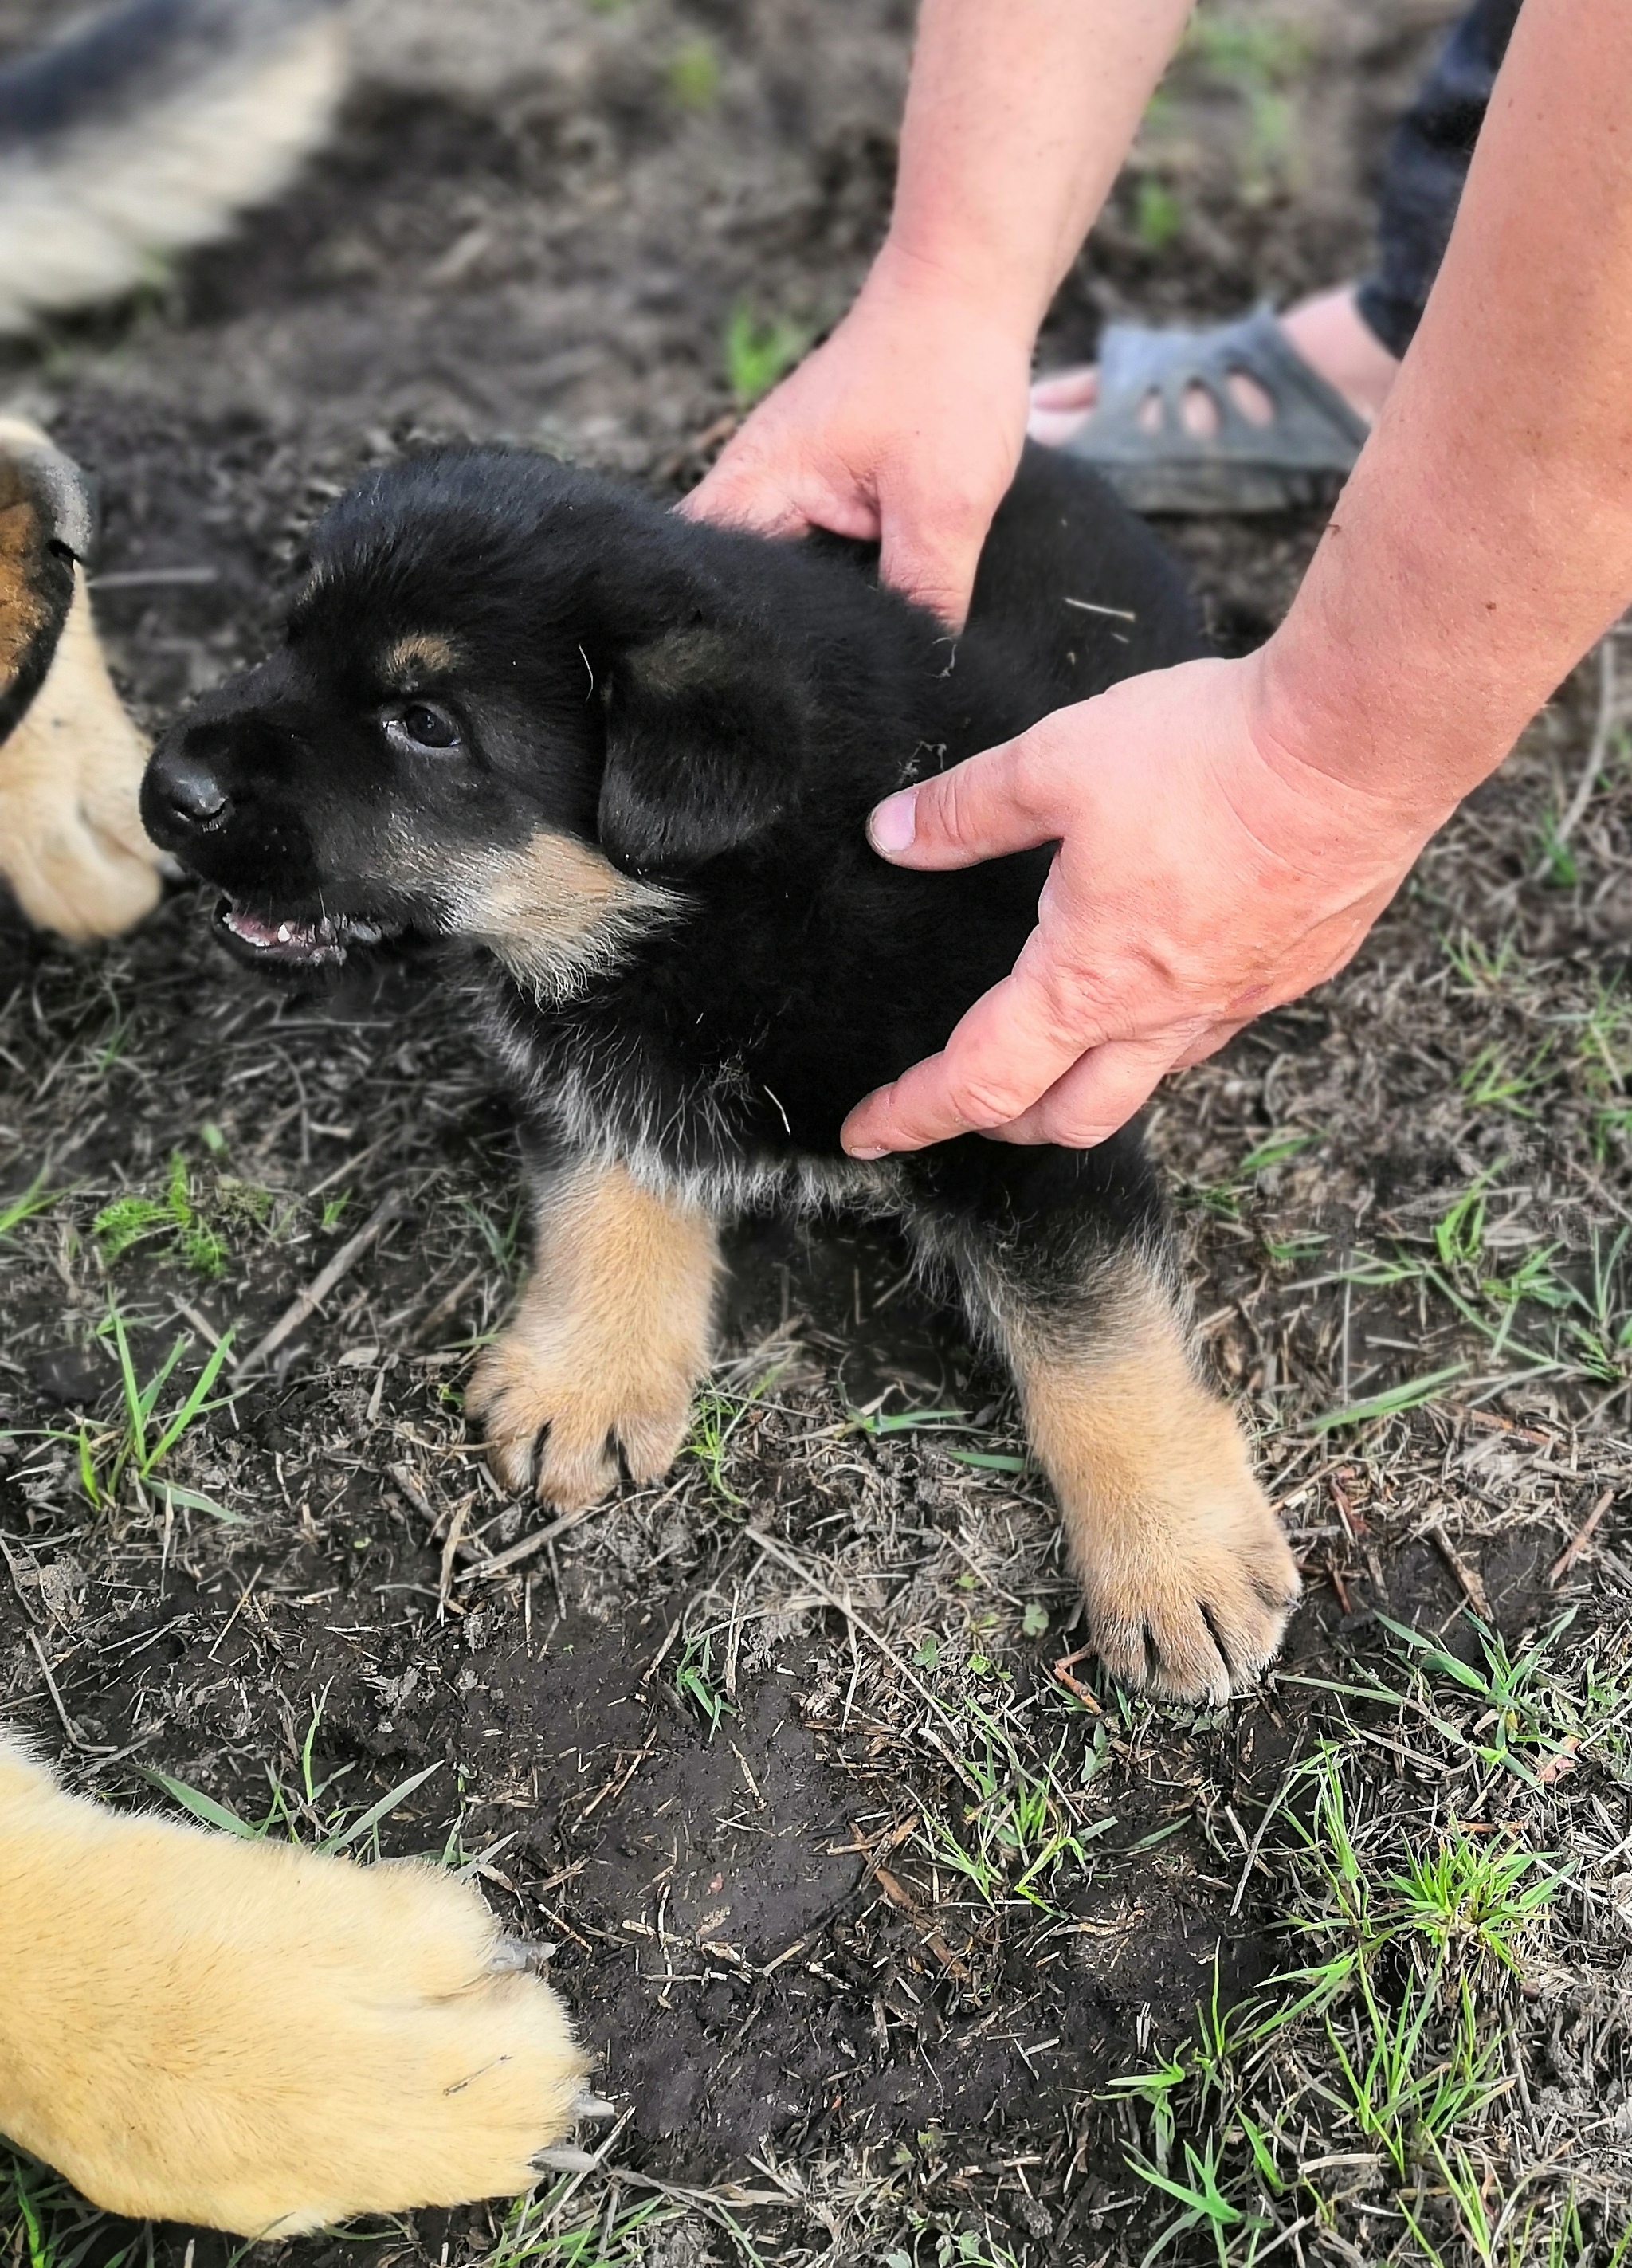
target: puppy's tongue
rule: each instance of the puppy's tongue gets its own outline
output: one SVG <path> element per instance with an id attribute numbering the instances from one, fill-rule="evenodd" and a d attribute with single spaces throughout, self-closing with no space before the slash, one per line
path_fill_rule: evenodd
<path id="1" fill-rule="evenodd" d="M 273 925 L 239 908 L 230 906 L 224 909 L 223 917 L 225 925 L 243 941 L 262 950 L 282 946 L 298 951 L 315 950 L 321 942 L 315 924 L 284 920 Z"/>

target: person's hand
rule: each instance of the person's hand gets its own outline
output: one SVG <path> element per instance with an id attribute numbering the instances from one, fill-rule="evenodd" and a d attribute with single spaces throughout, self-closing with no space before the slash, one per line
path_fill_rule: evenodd
<path id="1" fill-rule="evenodd" d="M 745 423 L 681 511 L 777 536 L 796 536 L 812 526 L 881 544 L 881 578 L 961 629 L 983 540 L 1018 465 L 1028 414 L 1030 322 L 992 294 L 977 305 L 921 264 L 882 254 L 852 310 L 827 340 Z"/>
<path id="2" fill-rule="evenodd" d="M 1136 1113 L 1166 1071 L 1204 1058 L 1257 1013 L 1293 998 L 1343 966 L 1386 905 L 1445 812 L 1412 811 L 1334 778 L 1275 718 L 1264 653 L 1243 661 L 1201 660 L 1126 681 L 1093 700 L 1054 712 L 1025 734 L 880 804 L 869 824 L 875 849 L 898 864 L 938 871 L 1057 841 L 1033 930 L 1011 975 L 970 1007 L 942 1051 L 868 1097 L 848 1117 L 842 1138 L 849 1153 L 867 1159 L 974 1130 L 1019 1142 L 1093 1145 Z"/>

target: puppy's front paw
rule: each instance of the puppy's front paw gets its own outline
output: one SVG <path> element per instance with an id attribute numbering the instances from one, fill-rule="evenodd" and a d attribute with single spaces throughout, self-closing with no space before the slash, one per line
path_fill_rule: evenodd
<path id="1" fill-rule="evenodd" d="M 290 2236 L 357 2215 L 515 2194 L 533 2185 L 537 2155 L 558 2141 L 578 2111 L 583 2063 L 552 1990 L 520 1968 L 479 1895 L 441 1869 L 420 1861 L 363 1868 L 346 1860 L 101 1811 L 40 1784 L 7 1812 L 0 1836 L 0 1943 L 9 1986 L 0 2011 L 0 2129 L 68 2176 L 95 2204 L 129 2215 L 196 2222 L 254 2236 Z"/>
<path id="2" fill-rule="evenodd" d="M 1076 1562 L 1085 1595 L 1090 1640 L 1112 1672 L 1128 1683 L 1177 1699 L 1223 1701 L 1272 1660 L 1301 1587 L 1295 1560 L 1272 1509 L 1251 1475 L 1236 1441 L 1234 1457 L 1219 1459 L 1221 1469 L 1195 1487 L 1196 1476 L 1185 1472 L 1180 1487 L 1137 1501 L 1091 1508 L 1087 1517 L 1072 1522 Z"/>
<path id="3" fill-rule="evenodd" d="M 570 1334 L 540 1333 L 523 1322 L 512 1326 L 479 1360 L 466 1392 L 466 1408 L 483 1425 L 489 1464 L 504 1487 L 518 1494 L 532 1488 L 539 1498 L 566 1512 L 593 1504 L 619 1481 L 619 1454 L 631 1478 L 640 1483 L 660 1477 L 673 1464 L 686 1438 L 695 1375 L 692 1367 L 630 1347 L 617 1351 L 575 1347 Z"/>
<path id="4" fill-rule="evenodd" d="M 1178 1698 L 1222 1700 L 1271 1660 L 1301 1587 L 1295 1560 L 1257 1481 L 1231 1411 L 1195 1376 L 1177 1320 L 1149 1294 L 1142 1307 L 1129 1299 L 1117 1329 L 1116 1359 L 1023 1349 L 1020 1372 L 1030 1432 L 1060 1498 L 1070 1557 L 1084 1587 L 1091 1643 L 1113 1672 L 1128 1683 Z"/>

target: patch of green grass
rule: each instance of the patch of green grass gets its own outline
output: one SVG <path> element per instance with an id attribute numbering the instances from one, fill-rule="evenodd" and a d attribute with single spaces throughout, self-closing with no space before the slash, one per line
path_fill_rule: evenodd
<path id="1" fill-rule="evenodd" d="M 1382 1390 L 1371 1396 L 1317 1415 L 1306 1420 L 1299 1430 L 1318 1435 L 1341 1427 L 1363 1425 L 1399 1415 L 1437 1399 L 1446 1387 L 1466 1375 L 1468 1365 L 1460 1361 Z"/>
<path id="2" fill-rule="evenodd" d="M 1185 206 L 1177 191 L 1168 181 L 1153 173 L 1141 177 L 1135 195 L 1134 233 L 1142 246 L 1154 255 L 1162 254 L 1181 235 L 1185 221 Z"/>
<path id="3" fill-rule="evenodd" d="M 1485 1044 L 1461 1074 L 1458 1085 L 1474 1109 L 1498 1108 L 1529 1120 L 1538 1115 L 1527 1098 L 1547 1083 L 1549 1064 L 1553 1054 L 1553 1042 L 1547 1040 L 1522 1064 L 1515 1064 L 1504 1045 L 1495 1042 Z"/>
<path id="4" fill-rule="evenodd" d="M 715 1679 L 712 1632 L 685 1633 L 672 1680 L 677 1697 L 708 1725 L 710 1742 L 716 1736 L 726 1714 L 736 1716 L 736 1709 Z"/>
<path id="5" fill-rule="evenodd" d="M 456 1202 L 475 1228 L 487 1249 L 508 1281 L 513 1282 L 519 1270 L 523 1233 L 526 1219 L 525 1206 L 518 1201 L 505 1217 L 494 1216 L 482 1205 L 461 1195 Z M 330 1206 L 325 1206 L 323 1226 L 327 1229 L 336 1226 L 350 1197 L 348 1190 L 331 1202 L 335 1207 L 331 1218 Z"/>
<path id="6" fill-rule="evenodd" d="M 661 2228 L 689 2217 L 688 2204 L 658 2195 L 629 2200 L 615 2190 L 604 2198 L 586 2191 L 584 2176 L 573 2175 L 517 2201 L 507 2210 L 495 2246 L 484 2257 L 484 2268 L 643 2268 L 651 2256 L 648 2241 Z"/>
<path id="7" fill-rule="evenodd" d="M 665 70 L 665 82 L 671 99 L 681 109 L 701 112 L 711 108 L 718 99 L 723 75 L 719 55 L 712 41 L 701 33 L 685 41 L 671 57 Z"/>
<path id="8" fill-rule="evenodd" d="M 1562 1768 L 1570 1768 L 1606 1723 L 1632 1705 L 1632 1666 L 1606 1674 L 1591 1644 L 1582 1660 L 1566 1662 L 1561 1642 L 1576 1618 L 1573 1608 L 1515 1653 L 1507 1638 L 1470 1612 L 1465 1618 L 1477 1645 L 1474 1660 L 1465 1660 L 1438 1641 L 1379 1614 L 1395 1660 L 1408 1673 L 1403 1687 L 1390 1685 L 1378 1671 L 1358 1683 L 1329 1685 L 1327 1690 L 1425 1721 L 1454 1754 L 1512 1774 L 1533 1788 Z"/>
<path id="9" fill-rule="evenodd" d="M 1447 959 L 1467 990 L 1477 994 L 1497 994 L 1505 990 L 1518 965 L 1517 941 L 1511 931 L 1506 932 L 1493 948 L 1465 925 L 1455 940 L 1442 939 Z"/>
<path id="10" fill-rule="evenodd" d="M 180 1151 L 173 1152 L 162 1194 L 155 1198 L 136 1191 L 121 1196 L 98 1211 L 92 1230 L 105 1261 L 111 1266 L 136 1244 L 160 1234 L 174 1246 L 191 1270 L 208 1279 L 220 1277 L 224 1271 L 228 1247 L 197 1209 L 185 1158 Z"/>
<path id="11" fill-rule="evenodd" d="M 1196 1186 L 1189 1193 L 1191 1201 L 1224 1219 L 1239 1221 L 1245 1198 L 1256 1188 L 1261 1177 L 1323 1138 L 1319 1133 L 1309 1130 L 1290 1129 L 1275 1131 L 1252 1147 L 1227 1179 L 1218 1183 Z"/>
<path id="12" fill-rule="evenodd" d="M 960 1820 L 955 1824 L 929 1806 L 922 1810 L 915 1839 L 930 1863 L 966 1883 L 989 1909 L 1027 1905 L 1050 1916 L 1058 1911 L 1053 1895 L 1056 1882 L 1078 1880 L 1089 1863 L 1088 1844 L 1115 1824 L 1111 1814 L 1088 1818 L 1085 1793 L 1107 1755 L 1108 1728 L 1099 1720 L 1084 1749 L 1070 1726 L 1049 1750 L 974 1696 L 964 1697 L 960 1712 L 969 1732 L 952 1757 L 967 1793 Z"/>
<path id="13" fill-rule="evenodd" d="M 1189 2041 L 1150 2067 L 1123 2075 L 1110 2091 L 1136 2118 L 1127 2163 L 1148 2192 L 1149 2262 L 1194 2240 L 1227 2268 L 1258 2257 L 1258 2237 L 1296 2220 L 1332 2226 L 1332 2184 L 1357 2165 L 1380 2169 L 1371 2235 L 1378 2257 L 1396 2257 L 1391 2236 L 1447 2247 L 1445 2261 L 1487 2263 L 1519 2196 L 1503 2197 L 1481 2145 L 1490 2112 L 1511 2083 L 1505 2062 L 1514 1994 L 1561 1878 L 1550 1862 L 1511 1842 L 1489 1849 L 1466 1829 L 1446 1825 L 1433 1849 L 1422 1848 L 1412 1813 L 1356 1807 L 1352 1749 L 1332 1741 L 1290 1774 L 1279 1802 L 1288 1841 L 1280 1846 L 1276 1905 L 1305 1959 L 1232 2009 L 1222 2007 L 1217 1982 Z M 1478 2153 L 1487 2171 L 1470 2196 L 1462 2177 Z M 1569 2194 L 1551 2205 L 1552 2227 L 1569 2227 Z"/>
<path id="14" fill-rule="evenodd" d="M 61 1189 L 49 1189 L 45 1187 L 45 1174 L 43 1170 L 26 1189 L 17 1197 L 0 1204 L 0 1240 L 7 1239 L 24 1223 L 42 1214 L 60 1200 L 66 1192 Z"/>
<path id="15" fill-rule="evenodd" d="M 194 1381 L 168 1415 L 160 1415 L 159 1403 L 190 1342 L 188 1335 L 178 1336 L 158 1371 L 143 1383 L 138 1376 L 124 1318 L 114 1304 L 98 1333 L 112 1344 L 119 1366 L 120 1412 L 113 1425 L 83 1422 L 75 1435 L 80 1478 L 89 1501 L 99 1510 L 111 1509 L 119 1500 L 121 1484 L 128 1477 L 142 1487 L 153 1487 L 174 1506 L 202 1510 L 229 1523 L 239 1517 L 209 1498 L 173 1482 L 158 1471 L 196 1420 L 228 1405 L 232 1394 L 210 1398 L 232 1346 L 230 1331 L 211 1348 Z"/>
<path id="16" fill-rule="evenodd" d="M 1239 100 L 1246 113 L 1246 131 L 1243 161 L 1243 186 L 1249 195 L 1265 193 L 1285 167 L 1291 152 L 1293 115 L 1290 92 L 1310 61 L 1310 39 L 1300 27 L 1250 15 L 1224 14 L 1202 7 L 1191 18 L 1181 51 L 1196 60 L 1208 79 L 1230 90 Z"/>
<path id="17" fill-rule="evenodd" d="M 258 1821 L 247 1820 L 215 1799 L 163 1771 L 148 1767 L 144 1776 L 203 1825 L 247 1839 L 276 1838 L 303 1844 L 324 1854 L 350 1851 L 376 1861 L 381 1857 L 378 1831 L 382 1822 L 443 1767 L 439 1761 L 423 1768 L 369 1806 L 351 1805 L 334 1793 L 355 1767 L 346 1764 L 327 1777 L 318 1776 L 315 1750 L 327 1700 L 328 1688 L 314 1700 L 298 1759 L 296 1780 L 290 1787 L 270 1764 L 267 1767 L 270 1799 L 267 1811 Z M 457 1829 L 439 1856 L 445 1864 L 463 1864 Z"/>
<path id="18" fill-rule="evenodd" d="M 724 344 L 725 372 L 733 399 L 739 409 L 747 410 L 763 398 L 799 360 L 809 342 L 809 334 L 802 327 L 777 318 L 763 318 L 745 302 L 734 307 L 727 325 Z"/>

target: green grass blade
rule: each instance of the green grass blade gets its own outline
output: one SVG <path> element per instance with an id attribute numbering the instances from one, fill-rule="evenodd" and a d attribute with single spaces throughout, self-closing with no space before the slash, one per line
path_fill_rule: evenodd
<path id="1" fill-rule="evenodd" d="M 439 1759 L 401 1783 L 354 1821 L 339 1834 L 320 1843 L 320 1849 L 330 1854 L 344 1850 L 370 1832 L 386 1816 L 442 1767 Z"/>
<path id="2" fill-rule="evenodd" d="M 260 1830 L 209 1795 L 192 1787 L 154 1766 L 143 1767 L 143 1776 L 203 1823 L 246 1839 L 260 1839 Z"/>

